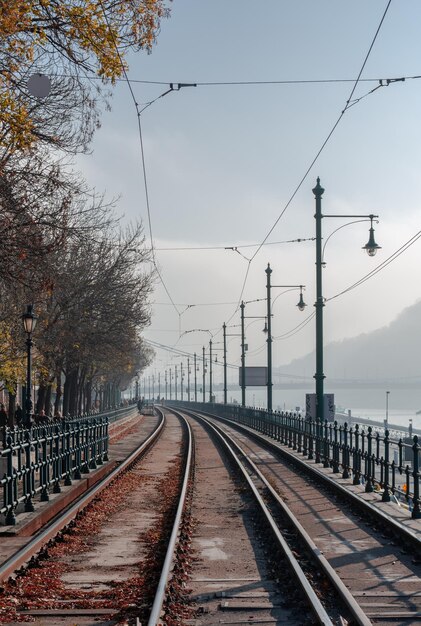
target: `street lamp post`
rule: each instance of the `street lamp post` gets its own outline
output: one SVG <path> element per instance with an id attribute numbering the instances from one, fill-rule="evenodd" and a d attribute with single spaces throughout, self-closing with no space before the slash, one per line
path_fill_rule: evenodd
<path id="1" fill-rule="evenodd" d="M 315 304 L 316 312 L 316 372 L 314 377 L 316 382 L 316 416 L 321 430 L 324 419 L 324 380 L 325 376 L 323 372 L 323 313 L 324 301 L 322 293 L 322 269 L 324 265 L 322 255 L 322 219 L 327 217 L 330 218 L 359 218 L 370 219 L 369 242 L 362 248 L 365 249 L 369 256 L 374 256 L 379 248 L 374 238 L 373 219 L 379 216 L 371 214 L 367 215 L 322 215 L 321 201 L 324 190 L 320 184 L 320 178 L 317 178 L 317 182 L 316 187 L 312 190 L 315 197 L 316 242 L 316 300 Z M 320 453 L 316 445 L 316 462 L 320 461 Z"/>
<path id="2" fill-rule="evenodd" d="M 187 361 L 187 391 L 188 401 L 190 404 L 190 376 L 191 372 L 190 367 L 190 359 L 188 356 Z"/>
<path id="3" fill-rule="evenodd" d="M 267 281 L 266 285 L 267 291 L 267 324 L 264 330 L 267 334 L 267 411 L 271 413 L 273 404 L 272 401 L 273 383 L 272 370 L 272 341 L 273 343 L 271 325 L 272 316 L 271 305 L 271 288 L 300 289 L 300 297 L 297 306 L 300 311 L 303 311 L 306 305 L 303 299 L 303 285 L 271 285 L 271 276 L 272 270 L 269 263 L 265 271 L 267 276 Z"/>
<path id="4" fill-rule="evenodd" d="M 245 380 L 245 340 L 244 317 L 244 312 L 245 304 L 242 300 L 240 307 L 241 311 L 241 388 L 242 396 L 241 403 L 242 407 L 245 407 L 246 394 L 245 389 L 246 391 Z"/>
<path id="5" fill-rule="evenodd" d="M 227 357 L 226 334 L 226 325 L 224 321 L 223 328 L 223 369 L 224 391 L 224 403 L 226 406 L 227 402 Z"/>
<path id="6" fill-rule="evenodd" d="M 194 356 L 194 395 L 195 401 L 197 404 L 197 356 L 195 351 Z"/>
<path id="7" fill-rule="evenodd" d="M 386 414 L 385 425 L 385 429 L 389 428 L 388 427 L 389 408 L 389 397 L 390 391 L 386 391 Z"/>
<path id="8" fill-rule="evenodd" d="M 205 348 L 203 345 L 202 349 L 203 361 L 203 387 L 202 391 L 203 399 L 203 404 L 205 401 L 205 375 L 206 371 L 205 366 Z"/>
<path id="9" fill-rule="evenodd" d="M 22 316 L 23 326 L 27 336 L 26 344 L 27 348 L 27 375 L 26 384 L 25 407 L 25 424 L 28 429 L 31 425 L 31 417 L 33 410 L 32 396 L 31 392 L 32 382 L 32 348 L 33 344 L 32 339 L 32 334 L 36 326 L 37 318 L 33 311 L 33 305 L 29 304 L 26 311 Z"/>
<path id="10" fill-rule="evenodd" d="M 27 344 L 27 376 L 26 383 L 25 406 L 25 424 L 26 428 L 31 428 L 31 423 L 33 408 L 31 389 L 32 383 L 32 334 L 36 326 L 37 320 L 38 319 L 33 310 L 33 305 L 27 305 L 27 310 L 22 316 L 22 320 L 25 331 L 27 335 L 26 346 Z M 32 495 L 29 495 L 25 503 L 25 512 L 34 512 L 34 506 L 32 500 Z M 15 524 L 15 517 L 13 509 L 10 509 L 6 517 L 6 524 Z M 47 488 L 44 486 L 41 493 L 41 501 L 49 501 L 49 496 Z"/>
<path id="11" fill-rule="evenodd" d="M 210 361 L 209 366 L 209 402 L 212 403 L 212 339 L 210 339 L 209 344 Z"/>

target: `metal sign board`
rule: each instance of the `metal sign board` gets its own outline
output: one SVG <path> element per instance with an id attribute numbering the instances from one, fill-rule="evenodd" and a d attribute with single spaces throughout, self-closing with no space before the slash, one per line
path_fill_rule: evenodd
<path id="1" fill-rule="evenodd" d="M 324 417 L 328 422 L 333 422 L 335 418 L 335 413 L 334 394 L 324 394 Z M 316 419 L 316 396 L 315 392 L 310 394 L 306 394 L 306 417 L 310 419 Z"/>
<path id="2" fill-rule="evenodd" d="M 267 386 L 267 367 L 255 366 L 257 367 L 245 367 L 245 386 Z M 241 388 L 242 382 L 242 366 L 239 369 L 239 384 Z"/>

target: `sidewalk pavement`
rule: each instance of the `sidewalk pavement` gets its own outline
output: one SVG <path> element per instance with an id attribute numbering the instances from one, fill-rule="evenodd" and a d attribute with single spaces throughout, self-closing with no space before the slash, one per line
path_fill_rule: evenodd
<path id="1" fill-rule="evenodd" d="M 158 420 L 157 416 L 134 415 L 139 419 L 128 418 L 116 423 L 110 434 L 111 440 L 120 432 L 115 443 L 109 443 L 109 460 L 79 480 L 74 480 L 71 486 L 61 486 L 62 492 L 57 494 L 51 493 L 49 502 L 40 502 L 38 497 L 34 501 L 35 511 L 31 513 L 19 512 L 16 516 L 16 526 L 0 526 L 0 566 L 18 550 L 29 542 L 33 534 L 46 525 L 59 513 L 67 507 L 105 476 L 109 474 L 119 464 L 153 432 Z"/>

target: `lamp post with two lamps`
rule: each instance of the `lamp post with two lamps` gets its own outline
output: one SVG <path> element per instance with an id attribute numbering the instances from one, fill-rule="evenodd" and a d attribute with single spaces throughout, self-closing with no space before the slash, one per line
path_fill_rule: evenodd
<path id="1" fill-rule="evenodd" d="M 320 184 L 320 178 L 317 178 L 317 184 L 312 190 L 315 197 L 315 203 L 316 207 L 314 216 L 316 221 L 316 301 L 315 305 L 316 311 L 316 372 L 314 377 L 316 382 L 316 417 L 317 418 L 320 428 L 324 421 L 324 380 L 325 376 L 323 372 L 323 309 L 325 305 L 322 293 L 322 269 L 324 265 L 322 247 L 322 219 L 327 218 L 361 218 L 364 220 L 370 220 L 369 239 L 367 243 L 363 248 L 372 258 L 380 248 L 375 241 L 374 236 L 373 220 L 379 216 L 373 214 L 363 215 L 328 215 L 322 214 L 321 200 L 324 190 Z M 316 462 L 320 461 L 320 454 L 316 448 Z"/>
<path id="2" fill-rule="evenodd" d="M 268 412 L 272 412 L 272 393 L 273 389 L 272 372 L 272 341 L 273 343 L 271 325 L 272 316 L 271 303 L 271 288 L 284 288 L 290 290 L 300 289 L 300 296 L 299 301 L 296 305 L 300 311 L 303 311 L 306 305 L 303 299 L 303 293 L 304 285 L 271 285 L 271 276 L 272 270 L 269 263 L 265 271 L 267 276 L 267 322 L 263 331 L 267 333 L 267 408 Z"/>

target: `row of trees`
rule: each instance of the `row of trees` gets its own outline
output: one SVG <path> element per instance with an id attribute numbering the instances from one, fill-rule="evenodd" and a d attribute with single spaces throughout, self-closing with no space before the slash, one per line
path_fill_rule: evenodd
<path id="1" fill-rule="evenodd" d="M 152 354 L 142 340 L 142 331 L 150 320 L 149 300 L 154 278 L 141 222 L 123 228 L 116 214 L 116 205 L 87 187 L 80 174 L 73 171 L 73 156 L 88 149 L 104 106 L 108 106 L 113 82 L 124 73 L 124 54 L 129 50 L 150 49 L 159 30 L 160 21 L 168 12 L 164 0 L 16 0 L 0 4 L 0 377 L 9 392 L 9 415 L 13 415 L 17 384 L 25 380 L 25 341 L 20 317 L 27 303 L 33 303 L 39 319 L 34 336 L 34 362 L 38 377 L 39 390 L 36 410 L 49 412 L 54 392 L 54 410 L 72 414 L 89 410 L 97 398 L 110 399 L 109 389 L 124 389 L 136 373 L 151 361 Z M 47 75 L 52 88 L 46 98 L 33 97 L 27 87 L 28 80 L 35 74 Z"/>

